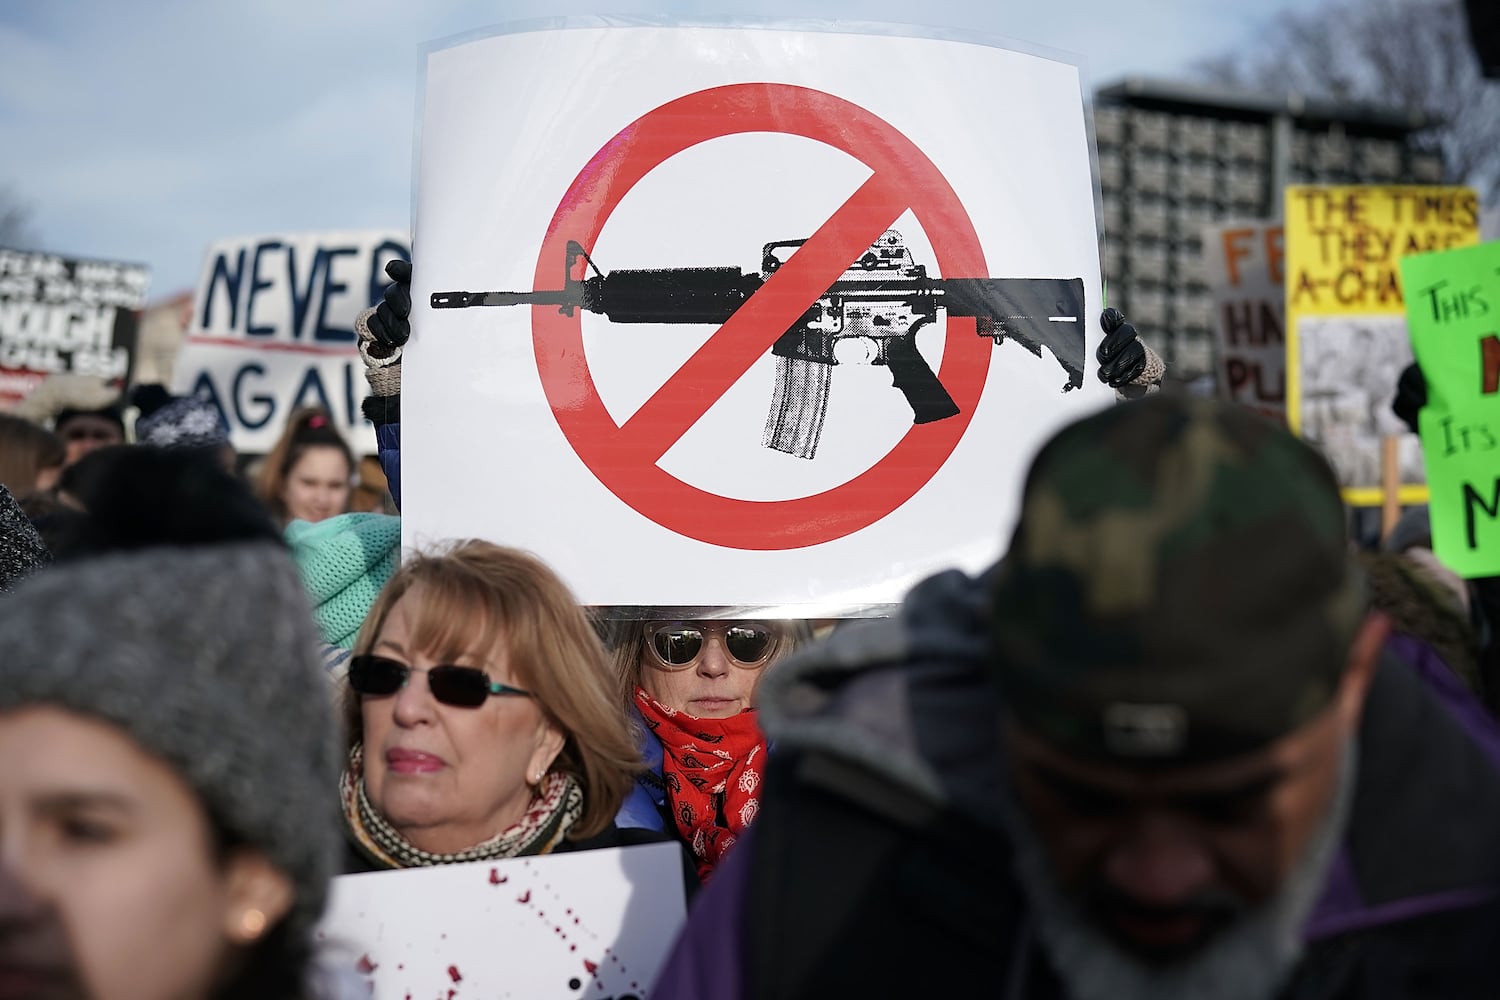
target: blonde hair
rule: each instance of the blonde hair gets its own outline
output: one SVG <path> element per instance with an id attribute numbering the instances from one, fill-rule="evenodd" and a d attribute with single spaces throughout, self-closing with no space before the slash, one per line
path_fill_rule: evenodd
<path id="1" fill-rule="evenodd" d="M 440 551 L 415 557 L 400 567 L 377 596 L 354 647 L 356 655 L 371 651 L 394 604 L 415 587 L 421 587 L 413 612 L 412 648 L 447 661 L 501 644 L 507 651 L 517 685 L 533 693 L 538 707 L 565 736 L 564 746 L 550 768 L 576 777 L 584 791 L 584 810 L 569 837 L 586 840 L 610 826 L 643 763 L 616 698 L 615 681 L 595 631 L 568 588 L 546 564 L 526 553 L 480 540 L 466 540 Z M 363 737 L 359 695 L 346 688 L 344 714 L 351 748 Z"/>
<path id="2" fill-rule="evenodd" d="M 348 477 L 352 480 L 356 465 L 352 450 L 333 425 L 329 413 L 318 406 L 295 410 L 288 419 L 285 430 L 264 460 L 256 487 L 257 494 L 281 524 L 287 521 L 288 513 L 282 496 L 291 470 L 308 450 L 318 447 L 329 447 L 338 450 L 346 460 Z"/>

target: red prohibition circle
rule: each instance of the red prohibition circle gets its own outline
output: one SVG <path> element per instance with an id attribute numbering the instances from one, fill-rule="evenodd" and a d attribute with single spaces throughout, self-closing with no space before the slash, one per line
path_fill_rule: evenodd
<path id="1" fill-rule="evenodd" d="M 869 527 L 907 502 L 938 472 L 966 432 L 986 382 L 992 345 L 977 333 L 974 318 L 946 318 L 946 342 L 937 375 L 961 411 L 956 416 L 912 427 L 887 455 L 859 476 L 820 493 L 790 500 L 760 501 L 725 497 L 694 487 L 659 468 L 657 461 L 859 255 L 909 208 L 928 236 L 943 277 L 989 276 L 976 230 L 951 186 L 925 154 L 891 125 L 857 105 L 820 91 L 780 84 L 739 84 L 704 90 L 666 103 L 629 124 L 599 150 L 570 185 L 550 224 L 537 261 L 535 289 L 554 286 L 570 239 L 592 250 L 606 221 L 635 184 L 667 158 L 700 143 L 731 134 L 766 132 L 803 136 L 848 153 L 873 169 L 872 177 L 623 425 L 617 424 L 604 406 L 586 360 L 580 311 L 569 317 L 550 306 L 532 306 L 533 344 L 541 380 L 550 408 L 575 452 L 604 486 L 636 511 L 668 530 L 711 544 L 745 550 L 786 550 L 824 543 Z"/>

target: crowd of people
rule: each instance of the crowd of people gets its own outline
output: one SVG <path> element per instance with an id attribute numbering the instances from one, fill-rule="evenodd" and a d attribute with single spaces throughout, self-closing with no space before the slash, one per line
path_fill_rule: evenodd
<path id="1" fill-rule="evenodd" d="M 1288 431 L 1233 405 L 1156 392 L 1163 364 L 1115 310 L 1103 315 L 1097 374 L 1124 399 L 1056 433 L 1032 462 L 1008 553 L 978 577 L 951 570 L 919 584 L 892 618 L 848 623 L 634 615 L 583 607 L 545 562 L 494 540 L 457 539 L 401 559 L 400 358 L 410 331 L 410 264 L 395 261 L 384 300 L 355 323 L 378 443 L 382 495 L 358 500 L 367 472 L 322 410 L 298 411 L 263 459 L 237 455 L 214 405 L 144 386 L 123 397 L 94 379 L 57 379 L 0 421 L 0 814 L 0 997 L 182 998 L 355 996 L 364 988 L 354 970 L 328 961 L 312 935 L 334 875 L 660 843 L 678 844 L 689 917 L 650 996 L 666 998 L 893 996 L 1328 998 L 1493 996 L 1500 919 L 1500 756 L 1491 587 L 1446 573 L 1415 518 L 1384 553 L 1354 552 L 1337 484 L 1324 459 Z"/>

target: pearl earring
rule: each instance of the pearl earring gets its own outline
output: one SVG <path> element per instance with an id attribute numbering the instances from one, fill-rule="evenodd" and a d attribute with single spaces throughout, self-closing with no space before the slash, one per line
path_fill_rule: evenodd
<path id="1" fill-rule="evenodd" d="M 239 928 L 242 936 L 247 943 L 258 939 L 264 931 L 266 926 L 266 915 L 258 909 L 251 908 L 246 910 L 241 916 Z"/>

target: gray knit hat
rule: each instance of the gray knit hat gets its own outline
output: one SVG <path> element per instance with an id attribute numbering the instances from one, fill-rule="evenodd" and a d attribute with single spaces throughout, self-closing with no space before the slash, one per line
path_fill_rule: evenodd
<path id="1" fill-rule="evenodd" d="M 161 548 L 108 556 L 46 570 L 24 581 L 0 608 L 0 713 L 43 702 L 113 723 L 143 748 L 172 765 L 203 800 L 212 817 L 240 839 L 260 849 L 293 881 L 296 895 L 290 919 L 295 931 L 306 931 L 321 913 L 339 846 L 337 810 L 338 737 L 329 688 L 317 656 L 320 639 L 310 615 L 303 586 L 287 553 L 270 544 L 255 543 L 185 549 Z"/>

